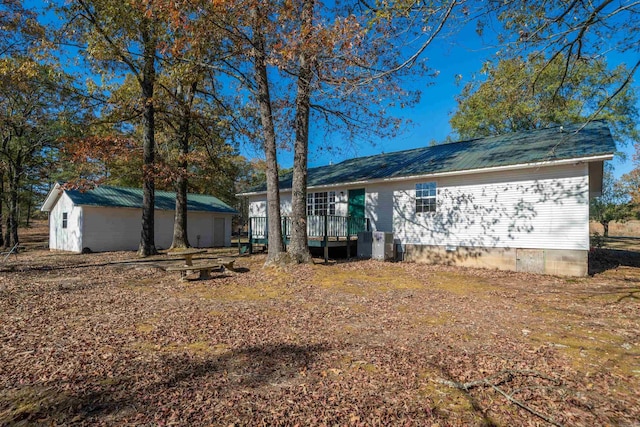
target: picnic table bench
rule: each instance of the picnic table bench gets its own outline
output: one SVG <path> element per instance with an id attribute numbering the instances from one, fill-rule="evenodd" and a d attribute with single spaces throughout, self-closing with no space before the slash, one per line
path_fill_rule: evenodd
<path id="1" fill-rule="evenodd" d="M 191 274 L 192 272 L 199 271 L 198 279 L 203 280 L 210 279 L 212 270 L 223 272 L 227 269 L 233 270 L 235 259 L 228 260 L 226 259 L 217 259 L 210 262 L 181 266 L 175 266 L 167 267 L 166 271 L 179 271 L 181 274 L 181 280 L 187 280 L 187 275 Z"/>

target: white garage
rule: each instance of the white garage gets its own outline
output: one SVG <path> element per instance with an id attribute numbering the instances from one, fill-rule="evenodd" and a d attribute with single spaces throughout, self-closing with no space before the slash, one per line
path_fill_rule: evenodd
<path id="1" fill-rule="evenodd" d="M 140 244 L 143 193 L 142 189 L 105 186 L 101 186 L 85 191 L 65 189 L 57 183 L 49 193 L 40 210 L 49 212 L 49 249 L 77 252 L 87 249 L 96 252 L 126 250 L 137 250 Z M 195 247 L 231 246 L 232 217 L 238 212 L 212 195 L 188 194 L 188 242 Z M 156 248 L 163 249 L 169 248 L 172 242 L 175 211 L 175 192 L 155 191 L 155 240 Z"/>

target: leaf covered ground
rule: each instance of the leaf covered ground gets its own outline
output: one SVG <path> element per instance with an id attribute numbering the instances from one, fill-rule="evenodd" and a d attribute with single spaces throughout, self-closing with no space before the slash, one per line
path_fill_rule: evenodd
<path id="1" fill-rule="evenodd" d="M 138 262 L 132 253 L 64 254 L 32 249 L 0 265 L 0 425 L 270 425 L 351 425 L 356 426 L 421 425 L 635 425 L 640 418 L 640 268 L 618 266 L 588 278 L 565 278 L 505 272 L 370 261 L 359 261 L 299 266 L 289 269 L 263 268 L 263 255 L 238 258 L 235 271 L 222 273 L 207 281 L 179 282 L 177 273 L 165 272 L 166 255 Z"/>

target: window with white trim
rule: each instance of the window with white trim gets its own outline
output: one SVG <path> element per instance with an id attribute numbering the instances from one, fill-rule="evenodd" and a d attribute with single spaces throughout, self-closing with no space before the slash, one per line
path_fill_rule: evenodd
<path id="1" fill-rule="evenodd" d="M 336 209 L 336 198 L 335 191 L 328 192 L 323 192 L 307 193 L 307 215 L 335 215 Z"/>
<path id="2" fill-rule="evenodd" d="M 68 222 L 68 214 L 67 212 L 63 212 L 62 215 L 62 228 L 65 229 L 67 228 Z"/>
<path id="3" fill-rule="evenodd" d="M 436 212 L 437 206 L 437 186 L 435 182 L 427 182 L 425 183 L 420 183 L 416 184 L 415 204 L 416 208 L 416 213 L 421 213 Z"/>

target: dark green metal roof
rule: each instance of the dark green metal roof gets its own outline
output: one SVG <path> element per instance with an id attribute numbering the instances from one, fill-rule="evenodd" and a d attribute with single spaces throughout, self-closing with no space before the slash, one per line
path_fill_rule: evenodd
<path id="1" fill-rule="evenodd" d="M 495 167 L 564 160 L 614 154 L 616 147 L 608 127 L 603 121 L 594 121 L 584 125 L 573 125 L 506 134 L 422 148 L 351 159 L 332 165 L 312 168 L 308 169 L 308 187 L 390 178 L 394 178 L 490 168 Z M 290 172 L 280 179 L 280 189 L 289 189 L 292 185 L 292 176 Z M 252 193 L 266 191 L 266 184 L 253 189 Z"/>
<path id="2" fill-rule="evenodd" d="M 76 190 L 66 190 L 66 193 L 76 205 L 110 207 L 142 208 L 143 193 L 142 189 L 105 186 L 100 186 L 93 189 L 84 191 Z M 237 211 L 215 197 L 210 195 L 188 194 L 187 199 L 187 210 L 192 211 L 213 212 L 222 213 L 237 214 Z M 175 210 L 176 192 L 155 191 L 155 208 L 159 210 Z"/>

